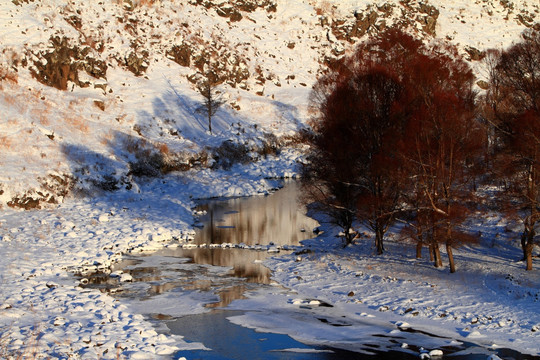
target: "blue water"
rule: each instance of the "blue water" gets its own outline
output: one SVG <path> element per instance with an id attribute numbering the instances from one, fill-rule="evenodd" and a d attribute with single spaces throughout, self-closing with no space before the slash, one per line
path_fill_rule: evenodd
<path id="1" fill-rule="evenodd" d="M 209 351 L 200 350 L 190 351 L 180 351 L 174 355 L 174 359 L 184 358 L 188 359 L 222 360 L 227 359 L 241 360 L 246 359 L 289 360 L 312 359 L 316 360 L 359 359 L 389 359 L 404 360 L 419 358 L 415 354 L 403 352 L 388 352 L 369 355 L 332 348 L 317 346 L 309 346 L 295 340 L 287 335 L 268 333 L 261 333 L 232 323 L 226 318 L 242 313 L 237 311 L 218 310 L 209 313 L 186 316 L 170 322 L 167 324 L 172 333 L 183 335 L 186 341 L 201 342 L 207 347 L 213 349 Z M 287 349 L 297 349 L 297 351 L 287 351 Z"/>
<path id="2" fill-rule="evenodd" d="M 213 350 L 207 351 L 202 350 L 182 351 L 175 353 L 173 359 L 180 359 L 184 357 L 190 360 L 202 359 L 207 360 L 347 360 L 351 359 L 370 360 L 408 360 L 419 359 L 419 349 L 414 347 L 407 349 L 400 349 L 400 342 L 389 337 L 388 342 L 394 344 L 394 349 L 382 351 L 366 346 L 363 352 L 355 352 L 323 346 L 310 346 L 297 341 L 287 335 L 268 333 L 261 333 L 232 323 L 226 318 L 242 314 L 241 311 L 215 310 L 208 313 L 185 316 L 166 323 L 172 333 L 184 336 L 184 340 L 191 342 L 199 342 Z M 432 359 L 473 360 L 487 360 L 490 354 L 496 353 L 503 360 L 539 360 L 539 356 L 524 355 L 509 349 L 500 349 L 492 351 L 466 343 L 459 346 L 443 348 L 444 356 Z M 287 349 L 296 349 L 297 351 L 287 351 Z"/>

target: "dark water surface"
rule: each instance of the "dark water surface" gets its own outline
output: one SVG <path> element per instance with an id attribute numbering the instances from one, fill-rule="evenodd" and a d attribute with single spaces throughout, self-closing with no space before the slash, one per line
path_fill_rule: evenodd
<path id="1" fill-rule="evenodd" d="M 293 360 L 307 359 L 320 360 L 355 359 L 417 359 L 416 354 L 400 352 L 391 352 L 384 354 L 377 354 L 369 355 L 323 346 L 309 346 L 297 341 L 286 335 L 269 333 L 258 333 L 251 329 L 234 324 L 226 318 L 239 314 L 237 311 L 231 311 L 215 310 L 214 312 L 198 315 L 185 316 L 169 323 L 168 326 L 174 334 L 182 334 L 187 341 L 202 342 L 213 351 L 180 351 L 175 356 L 175 360 L 184 357 L 191 359 L 206 359 L 210 360 L 225 359 L 231 359 L 240 360 L 244 359 Z M 222 334 L 227 334 L 225 338 Z"/>

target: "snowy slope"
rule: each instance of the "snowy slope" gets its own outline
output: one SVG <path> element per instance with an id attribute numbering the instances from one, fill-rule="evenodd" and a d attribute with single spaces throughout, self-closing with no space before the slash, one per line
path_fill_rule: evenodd
<path id="1" fill-rule="evenodd" d="M 0 4 L 1 91 L 0 106 L 4 115 L 0 123 L 1 147 L 0 204 L 30 207 L 59 202 L 73 186 L 88 190 L 93 185 L 104 187 L 113 180 L 119 188 L 134 183 L 129 176 L 129 165 L 139 153 L 156 153 L 177 166 L 195 161 L 208 146 L 213 147 L 228 139 L 249 143 L 252 148 L 268 132 L 280 137 L 291 134 L 303 127 L 309 116 L 307 105 L 310 88 L 325 60 L 345 54 L 357 41 L 386 26 L 398 24 L 425 38 L 436 36 L 457 43 L 463 50 L 505 46 L 517 39 L 525 26 L 537 22 L 539 7 L 537 1 L 434 1 L 427 3 L 412 1 L 336 1 L 248 0 L 235 2 L 219 1 L 106 1 L 99 2 L 50 0 L 46 1 L 5 1 Z M 219 89 L 226 103 L 214 118 L 214 135 L 208 136 L 205 116 L 196 112 L 201 100 L 192 81 L 209 70 L 215 71 L 223 82 Z M 474 62 L 480 79 L 483 75 L 480 63 Z M 62 65 L 65 76 L 57 74 Z M 235 134 L 249 132 L 241 139 Z M 61 91 L 45 83 L 67 89 Z"/>
<path id="2" fill-rule="evenodd" d="M 83 358 L 116 358 L 118 352 L 127 358 L 152 358 L 172 353 L 176 348 L 201 347 L 169 336 L 158 335 L 148 322 L 111 298 L 94 291 L 81 291 L 67 271 L 83 273 L 113 265 L 125 251 L 152 251 L 173 237 L 186 242 L 192 232 L 191 198 L 267 193 L 272 186 L 265 178 L 295 175 L 302 147 L 285 148 L 275 157 L 252 153 L 260 162 L 216 171 L 209 169 L 215 148 L 228 139 L 256 150 L 273 133 L 285 145 L 309 120 L 308 100 L 310 89 L 326 59 L 347 54 L 358 40 L 394 22 L 425 38 L 440 37 L 458 44 L 464 55 L 492 47 L 508 46 L 526 27 L 540 21 L 538 1 L 409 1 L 297 0 L 207 1 L 203 0 L 121 1 L 30 1 L 16 0 L 0 2 L 0 213 L 0 284 L 0 355 L 33 352 L 45 356 L 60 357 L 71 353 Z M 463 288 L 421 264 L 422 275 L 409 275 L 410 265 L 400 258 L 389 258 L 398 264 L 381 270 L 368 259 L 338 261 L 329 254 L 325 258 L 295 263 L 293 258 L 269 264 L 277 271 L 276 279 L 308 297 L 324 297 L 349 311 L 352 302 L 359 304 L 358 314 L 392 314 L 383 318 L 388 322 L 417 311 L 416 326 L 429 330 L 444 322 L 445 334 L 493 336 L 498 343 L 538 355 L 537 306 L 538 274 L 505 281 L 506 272 L 518 271 L 514 265 L 503 264 L 517 252 L 513 249 L 508 253 L 491 252 L 459 270 L 471 276 L 484 269 L 483 260 L 504 268 L 497 276 L 476 279 L 482 286 L 482 304 L 473 299 L 475 288 Z M 219 88 L 226 102 L 214 118 L 213 134 L 207 133 L 205 117 L 195 111 L 201 101 L 190 79 L 212 69 L 224 78 Z M 183 170 L 155 180 L 134 178 L 131 165 L 150 160 Z M 381 287 L 380 283 L 399 283 L 404 298 L 394 299 L 390 285 Z M 463 290 L 466 297 L 459 303 L 451 302 L 453 292 Z M 505 294 L 517 284 L 528 284 L 516 295 Z M 484 77 L 481 63 L 471 59 L 480 80 Z M 348 291 L 373 293 L 369 296 L 348 298 Z M 295 284 L 294 270 L 302 274 L 306 284 Z M 334 287 L 319 279 L 322 270 Z M 437 293 L 432 295 L 431 283 L 437 283 Z M 43 208 L 22 213 L 19 208 Z M 442 299 L 435 308 L 425 304 Z M 501 293 L 505 293 L 499 305 L 494 304 Z M 440 313 L 450 314 L 438 320 Z"/>

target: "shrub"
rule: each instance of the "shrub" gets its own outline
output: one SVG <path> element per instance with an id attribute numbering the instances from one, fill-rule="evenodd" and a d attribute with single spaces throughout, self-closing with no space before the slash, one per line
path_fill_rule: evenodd
<path id="1" fill-rule="evenodd" d="M 215 162 L 214 167 L 226 169 L 230 169 L 234 164 L 239 163 L 243 164 L 249 162 L 251 159 L 249 155 L 249 149 L 243 144 L 236 143 L 231 140 L 228 140 L 223 142 L 220 146 L 214 149 L 213 153 Z"/>
<path id="2" fill-rule="evenodd" d="M 279 153 L 280 144 L 279 140 L 274 134 L 270 133 L 265 133 L 261 141 L 262 143 L 260 147 L 257 151 L 260 155 L 266 156 L 271 155 L 275 155 Z"/>

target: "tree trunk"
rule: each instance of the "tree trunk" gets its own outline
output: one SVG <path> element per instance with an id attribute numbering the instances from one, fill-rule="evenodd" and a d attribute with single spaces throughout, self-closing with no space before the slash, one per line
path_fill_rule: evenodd
<path id="1" fill-rule="evenodd" d="M 527 229 L 525 229 L 521 236 L 521 248 L 522 246 L 523 256 L 522 261 L 525 261 L 527 258 L 527 236 L 528 232 Z"/>
<path id="2" fill-rule="evenodd" d="M 534 229 L 532 229 L 528 231 L 527 242 L 525 248 L 526 270 L 528 271 L 533 270 L 532 259 L 532 254 L 534 246 L 534 239 L 535 233 Z"/>
<path id="3" fill-rule="evenodd" d="M 346 242 L 345 247 L 346 247 L 351 244 L 352 244 L 354 237 L 350 230 L 351 230 L 351 228 L 347 228 L 345 234 L 345 238 Z"/>
<path id="4" fill-rule="evenodd" d="M 384 234 L 383 230 L 379 227 L 378 227 L 375 232 L 376 232 L 375 241 L 376 248 L 377 252 L 377 255 L 382 255 L 384 251 L 383 240 Z"/>
<path id="5" fill-rule="evenodd" d="M 442 267 L 443 265 L 442 258 L 441 256 L 439 247 L 437 245 L 436 250 L 436 256 L 438 260 L 438 267 Z"/>
<path id="6" fill-rule="evenodd" d="M 446 242 L 446 248 L 449 261 L 450 271 L 450 273 L 454 273 L 456 270 L 454 261 L 452 248 L 449 242 Z"/>
<path id="7" fill-rule="evenodd" d="M 431 262 L 434 262 L 434 249 L 432 244 L 430 244 L 429 247 L 429 258 Z"/>
<path id="8" fill-rule="evenodd" d="M 209 130 L 210 134 L 212 134 L 212 130 L 211 117 L 210 110 L 208 110 L 208 122 Z"/>
<path id="9" fill-rule="evenodd" d="M 416 247 L 416 259 L 421 259 L 422 257 L 422 251 L 423 243 L 420 241 L 418 241 Z"/>
<path id="10" fill-rule="evenodd" d="M 438 244 L 433 244 L 434 261 L 434 265 L 436 268 L 441 267 L 442 267 L 442 261 L 440 251 Z"/>
<path id="11" fill-rule="evenodd" d="M 532 251 L 531 251 L 527 253 L 526 258 L 526 270 L 528 271 L 533 270 L 532 261 Z"/>

